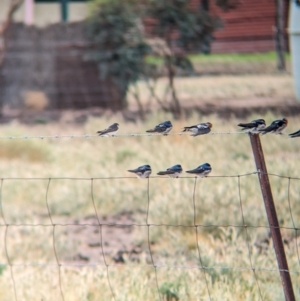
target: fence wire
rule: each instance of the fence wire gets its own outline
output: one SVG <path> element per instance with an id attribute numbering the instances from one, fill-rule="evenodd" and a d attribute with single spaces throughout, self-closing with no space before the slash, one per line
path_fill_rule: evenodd
<path id="1" fill-rule="evenodd" d="M 0 140 L 20 140 L 39 139 L 43 140 L 44 139 L 65 139 L 98 138 L 111 138 L 134 137 L 151 137 L 162 136 L 162 134 L 156 133 L 126 133 L 124 134 L 104 135 L 100 136 L 96 134 L 70 135 L 42 135 L 34 136 L 30 135 L 14 136 L 0 136 Z M 213 131 L 208 134 L 211 135 L 248 135 L 248 132 L 238 131 Z M 169 133 L 165 136 L 191 136 L 191 133 L 187 132 L 179 132 L 175 133 Z M 289 138 L 289 135 L 281 132 L 281 136 Z M 201 138 L 199 137 L 192 137 L 195 138 Z"/>
<path id="2" fill-rule="evenodd" d="M 201 274 L 206 288 L 208 299 L 213 301 L 214 297 L 209 284 L 209 271 L 219 269 L 237 271 L 252 271 L 259 297 L 259 300 L 266 300 L 261 290 L 261 285 L 257 273 L 262 271 L 277 272 L 283 271 L 291 274 L 300 275 L 300 270 L 294 267 L 289 270 L 272 269 L 256 267 L 253 263 L 252 247 L 250 243 L 250 236 L 247 229 L 260 229 L 258 228 L 270 229 L 270 226 L 262 225 L 248 225 L 245 220 L 244 208 L 241 193 L 241 179 L 247 180 L 248 177 L 260 173 L 255 171 L 249 173 L 234 175 L 209 176 L 207 179 L 214 178 L 233 178 L 237 180 L 238 204 L 241 216 L 241 224 L 197 224 L 197 199 L 202 196 L 196 193 L 196 188 L 201 186 L 201 180 L 196 177 L 181 177 L 177 179 L 179 181 L 187 178 L 194 179 L 192 198 L 193 210 L 193 225 L 158 223 L 149 223 L 149 216 L 151 205 L 150 186 L 152 179 L 160 179 L 164 177 L 155 176 L 145 179 L 146 183 L 147 196 L 146 215 L 144 223 L 115 223 L 101 221 L 100 214 L 97 209 L 94 193 L 94 180 L 108 180 L 131 179 L 135 177 L 72 178 L 67 177 L 51 178 L 2 178 L 0 192 L 0 214 L 3 221 L 0 226 L 5 228 L 4 239 L 4 246 L 7 263 L 0 263 L 0 265 L 8 265 L 10 270 L 10 275 L 14 298 L 16 301 L 21 300 L 18 295 L 18 288 L 15 279 L 14 267 L 27 267 L 31 266 L 48 267 L 57 267 L 57 279 L 61 297 L 63 301 L 67 299 L 64 292 L 63 281 L 63 276 L 61 272 L 61 267 L 99 267 L 104 265 L 106 269 L 106 274 L 107 284 L 111 293 L 111 299 L 116 301 L 117 299 L 110 276 L 110 269 L 117 268 L 123 265 L 119 263 L 110 264 L 104 250 L 103 227 L 143 227 L 147 229 L 147 235 L 146 239 L 150 257 L 150 263 L 136 264 L 132 262 L 127 265 L 134 267 L 139 266 L 152 267 L 155 277 L 157 297 L 160 301 L 164 300 L 161 294 L 157 270 L 163 268 L 177 269 L 184 270 L 197 269 Z M 86 226 L 95 227 L 94 223 L 58 223 L 53 220 L 53 215 L 49 203 L 49 190 L 53 180 L 90 181 L 90 196 L 92 203 L 99 230 L 99 242 L 103 264 L 85 263 L 64 263 L 60 261 L 56 246 L 57 242 L 56 233 L 57 226 L 73 226 L 77 227 Z M 2 197 L 3 185 L 5 181 L 16 181 L 14 180 L 33 181 L 47 181 L 47 185 L 45 195 L 45 203 L 50 223 L 20 223 L 8 222 L 5 212 L 3 210 L 3 199 Z M 203 260 L 200 248 L 199 235 L 199 229 L 208 227 L 223 228 L 234 228 L 243 230 L 248 253 L 249 267 L 211 266 L 206 266 Z M 195 238 L 199 264 L 193 266 L 171 265 L 160 264 L 154 260 L 154 252 L 151 245 L 151 228 L 164 226 L 178 228 L 180 227 L 194 229 L 195 233 Z M 13 263 L 8 246 L 9 228 L 16 227 L 52 227 L 52 246 L 56 264 L 47 262 L 37 263 L 26 262 L 22 263 Z M 299 268 L 300 262 L 299 248 L 297 239 L 299 230 L 296 226 L 290 199 L 291 190 L 290 192 L 291 180 L 300 181 L 300 178 L 294 177 L 290 177 L 269 173 L 269 177 L 278 177 L 283 179 L 287 179 L 287 200 L 289 208 L 289 212 L 293 227 L 280 226 L 279 229 L 293 230 L 295 234 L 295 245 Z"/>

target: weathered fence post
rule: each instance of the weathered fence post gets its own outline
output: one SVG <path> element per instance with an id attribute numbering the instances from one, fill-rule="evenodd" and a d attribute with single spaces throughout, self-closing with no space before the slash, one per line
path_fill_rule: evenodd
<path id="1" fill-rule="evenodd" d="M 286 301 L 296 301 L 295 297 L 292 284 L 284 248 L 280 230 L 275 206 L 270 185 L 266 166 L 263 152 L 260 139 L 259 134 L 249 134 L 250 139 L 256 165 L 263 198 L 265 206 L 272 239 L 276 255 L 278 265 L 283 286 Z"/>

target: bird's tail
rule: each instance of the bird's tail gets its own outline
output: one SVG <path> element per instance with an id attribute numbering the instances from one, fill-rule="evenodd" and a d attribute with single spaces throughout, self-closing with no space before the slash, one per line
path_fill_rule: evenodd
<path id="1" fill-rule="evenodd" d="M 185 171 L 188 173 L 195 173 L 195 170 L 187 170 L 189 171 Z"/>
<path id="2" fill-rule="evenodd" d="M 136 170 L 127 170 L 128 172 L 135 173 L 138 171 Z"/>
<path id="3" fill-rule="evenodd" d="M 289 137 L 292 138 L 300 137 L 300 130 L 289 134 Z"/>
<path id="4" fill-rule="evenodd" d="M 166 171 L 161 171 L 156 174 L 158 175 L 168 175 L 173 173 L 174 172 Z"/>
<path id="5" fill-rule="evenodd" d="M 182 131 L 183 132 L 189 131 L 190 127 L 184 127 Z"/>
<path id="6" fill-rule="evenodd" d="M 154 133 L 156 131 L 153 129 L 148 129 L 150 130 L 146 130 L 146 132 L 150 133 Z"/>
<path id="7" fill-rule="evenodd" d="M 272 131 L 272 129 L 267 128 L 261 129 L 260 129 L 257 131 L 263 135 L 267 134 L 268 132 Z"/>

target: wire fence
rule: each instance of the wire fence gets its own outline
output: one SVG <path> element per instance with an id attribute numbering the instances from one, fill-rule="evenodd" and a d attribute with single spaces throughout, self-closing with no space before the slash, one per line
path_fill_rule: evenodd
<path id="1" fill-rule="evenodd" d="M 192 224 L 185 224 L 149 223 L 149 217 L 151 202 L 151 181 L 164 178 L 155 176 L 140 181 L 146 185 L 146 197 L 147 201 L 145 221 L 141 223 L 134 222 L 130 223 L 115 222 L 111 223 L 103 221 L 96 202 L 94 193 L 95 185 L 95 180 L 104 180 L 117 181 L 121 179 L 131 179 L 135 177 L 111 177 L 89 178 L 71 178 L 67 177 L 57 178 L 15 178 L 3 177 L 1 180 L 1 217 L 2 221 L 0 227 L 5 229 L 4 238 L 4 245 L 6 262 L 0 263 L 0 266 L 8 266 L 10 271 L 10 276 L 15 300 L 24 300 L 18 293 L 18 286 L 15 280 L 15 269 L 18 267 L 33 267 L 38 266 L 44 268 L 57 267 L 57 274 L 61 300 L 70 300 L 64 291 L 62 268 L 67 267 L 89 268 L 104 267 L 106 270 L 106 276 L 107 284 L 111 293 L 111 300 L 118 300 L 113 283 L 112 270 L 122 268 L 124 261 L 111 263 L 105 250 L 105 245 L 103 236 L 105 227 L 114 227 L 118 228 L 135 227 L 139 227 L 147 229 L 147 235 L 146 242 L 150 258 L 149 263 L 136 263 L 132 262 L 128 263 L 133 270 L 136 266 L 143 267 L 151 267 L 155 276 L 156 288 L 156 300 L 165 300 L 165 296 L 162 290 L 158 275 L 158 270 L 164 268 L 184 270 L 191 270 L 195 269 L 201 272 L 205 283 L 207 300 L 212 300 L 219 299 L 215 295 L 212 288 L 210 271 L 216 270 L 241 272 L 246 271 L 251 272 L 255 280 L 255 288 L 258 292 L 259 300 L 268 300 L 262 290 L 263 284 L 260 282 L 258 274 L 263 271 L 272 272 L 280 272 L 289 273 L 293 275 L 300 275 L 299 236 L 299 230 L 296 225 L 290 199 L 291 180 L 300 181 L 300 178 L 294 177 L 284 176 L 277 174 L 268 174 L 268 176 L 277 178 L 288 179 L 287 194 L 287 200 L 289 208 L 290 218 L 294 227 L 279 226 L 280 230 L 289 230 L 294 231 L 294 249 L 297 257 L 298 267 L 294 266 L 288 270 L 279 269 L 275 267 L 271 268 L 259 267 L 254 262 L 255 252 L 252 245 L 249 230 L 261 228 L 271 230 L 271 227 L 266 225 L 248 225 L 245 219 L 243 200 L 241 194 L 241 179 L 247 179 L 252 176 L 260 173 L 260 171 L 255 171 L 244 174 L 232 175 L 210 176 L 204 180 L 209 181 L 214 178 L 232 178 L 237 180 L 236 184 L 238 188 L 239 208 L 241 219 L 241 224 L 199 224 L 197 221 L 197 186 L 203 181 L 195 177 L 182 177 L 173 180 L 183 181 L 185 179 L 194 179 L 192 198 L 193 210 Z M 45 194 L 45 204 L 49 221 L 48 223 L 17 223 L 10 221 L 6 218 L 6 213 L 3 207 L 4 201 L 2 197 L 2 190 L 7 181 L 17 181 L 15 180 L 30 181 L 45 181 L 47 184 Z M 90 184 L 90 197 L 94 211 L 94 215 L 96 222 L 90 223 L 61 223 L 55 221 L 49 202 L 49 190 L 54 180 L 68 180 L 77 182 L 88 181 Z M 249 266 L 208 266 L 204 261 L 204 254 L 200 247 L 201 243 L 199 239 L 201 228 L 234 228 L 242 231 L 247 248 Z M 161 264 L 155 258 L 155 253 L 151 239 L 151 231 L 155 228 L 164 227 L 193 229 L 196 243 L 198 258 L 198 264 L 190 266 Z M 45 262 L 37 263 L 31 262 L 15 263 L 13 257 L 10 253 L 8 241 L 10 237 L 10 230 L 14 227 L 48 227 L 52 228 L 52 246 L 56 262 L 54 263 Z M 101 252 L 102 263 L 65 263 L 61 260 L 57 250 L 57 227 L 69 227 L 67 226 L 80 227 L 84 226 L 93 228 L 98 227 L 98 231 L 99 235 L 98 240 Z"/>
<path id="2" fill-rule="evenodd" d="M 191 193 L 189 199 L 192 204 L 192 213 L 185 223 L 179 221 L 167 222 L 152 222 L 150 216 L 152 214 L 153 196 L 156 190 L 165 189 L 159 183 L 165 186 L 166 176 L 151 176 L 147 179 L 138 179 L 132 176 L 78 177 L 14 177 L 0 176 L 0 233 L 3 237 L 3 257 L 0 250 L 0 279 L 6 275 L 6 289 L 11 285 L 10 300 L 27 300 L 20 278 L 20 268 L 42 268 L 43 270 L 56 269 L 53 278 L 58 285 L 61 300 L 72 300 L 66 285 L 66 268 L 87 269 L 105 269 L 105 281 L 110 293 L 111 300 L 121 300 L 120 289 L 116 284 L 116 273 L 121 273 L 125 265 L 130 268 L 129 278 L 134 270 L 139 268 L 146 269 L 150 268 L 155 281 L 153 298 L 160 301 L 185 300 L 186 295 L 172 287 L 165 290 L 164 285 L 168 284 L 166 279 L 158 276 L 163 269 L 192 273 L 195 286 L 203 282 L 205 290 L 197 294 L 194 300 L 219 300 L 214 283 L 218 273 L 227 281 L 233 276 L 229 273 L 236 273 L 244 280 L 242 273 L 246 272 L 252 274 L 252 299 L 263 300 L 273 300 L 266 291 L 265 279 L 261 274 L 265 272 L 278 275 L 287 274 L 292 277 L 297 298 L 300 298 L 298 280 L 300 276 L 300 234 L 297 203 L 293 204 L 292 199 L 296 195 L 295 187 L 299 186 L 300 177 L 266 172 L 258 168 L 256 170 L 240 174 L 210 175 L 203 179 L 182 175 L 177 179 L 169 179 L 178 183 L 188 181 Z M 278 179 L 284 182 L 286 194 L 284 198 L 287 211 L 286 222 L 277 226 L 263 223 L 253 223 L 249 217 L 249 210 L 248 200 L 242 194 L 242 182 L 249 182 L 266 175 L 271 180 Z M 95 192 L 99 185 L 105 181 L 111 185 L 111 191 L 133 180 L 139 181 L 139 187 L 145 191 L 143 198 L 145 203 L 138 220 L 127 219 L 107 220 Z M 203 203 L 199 201 L 206 191 L 207 183 L 218 180 L 222 186 L 226 186 L 226 179 L 232 179 L 237 190 L 236 215 L 240 216 L 233 222 L 222 223 L 217 217 L 214 222 L 199 222 Z M 80 218 L 75 221 L 63 216 L 59 218 L 53 206 L 50 191 L 57 181 L 65 185 L 65 181 L 75 182 L 75 186 L 89 185 L 89 193 L 91 222 L 86 221 L 84 213 L 79 214 Z M 238 231 L 237 244 L 233 247 L 234 257 L 245 256 L 245 260 L 236 264 L 215 262 L 215 264 L 207 260 L 207 250 L 203 250 L 203 231 Z M 27 190 L 21 188 L 20 182 L 37 184 L 41 182 L 46 185 L 36 188 L 43 205 L 39 209 L 37 215 L 34 211 L 29 219 L 14 218 L 10 211 L 20 209 L 11 204 L 11 198 L 2 192 L 8 184 L 23 193 Z M 184 233 L 192 233 L 194 249 L 185 251 L 185 256 L 192 262 L 180 260 L 180 255 L 174 255 L 174 262 L 168 261 L 168 255 L 161 255 L 153 241 L 153 234 L 168 232 L 167 229 L 178 230 Z M 36 229 L 50 229 L 51 242 L 48 247 L 52 249 L 54 261 L 42 256 L 40 261 L 18 253 L 15 244 L 19 232 L 20 238 L 27 241 L 26 232 L 29 227 Z M 87 228 L 96 233 L 93 244 L 98 246 L 97 260 L 82 257 L 70 259 L 67 252 L 61 249 L 61 232 L 71 227 L 75 229 L 72 237 L 64 238 L 66 244 L 70 239 L 77 241 L 77 235 L 83 227 Z M 124 259 L 127 252 L 130 256 L 137 251 L 123 248 L 111 250 L 107 243 L 116 235 L 122 236 L 129 229 L 140 229 L 143 233 L 143 244 L 142 251 L 138 251 L 139 255 L 146 253 L 146 260 L 132 260 L 128 257 Z M 279 268 L 269 252 L 275 252 L 270 244 L 272 240 L 271 233 L 274 229 L 291 233 L 285 246 L 290 268 Z M 18 139 L 103 138 L 93 134 L 75 135 L 2 136 L 0 139 Z M 154 137 L 160 134 L 136 133 L 107 136 L 113 138 L 144 136 Z M 253 233 L 260 230 L 269 231 L 267 237 L 257 243 L 253 238 Z M 246 134 L 243 132 L 213 132 L 209 134 L 232 135 Z M 110 233 L 107 229 L 122 229 L 122 234 Z M 232 239 L 225 235 L 223 243 L 233 244 Z M 172 211 L 179 210 L 183 216 L 185 208 L 168 208 Z M 49 296 L 39 298 L 43 300 L 52 300 L 52 294 L 48 292 Z M 173 136 L 190 135 L 185 133 L 169 133 Z M 101 293 L 98 291 L 93 299 L 98 300 Z M 212 241 L 213 248 L 219 248 L 219 244 Z M 41 243 L 41 248 L 45 249 L 48 244 Z M 54 187 L 55 195 L 60 193 Z M 173 195 L 166 195 L 171 201 Z M 271 261 L 267 265 L 262 262 Z M 9 277 L 5 271 L 7 266 Z M 197 136 L 194 141 L 202 138 Z M 233 210 L 228 207 L 228 213 Z M 198 280 L 199 272 L 201 276 Z"/>

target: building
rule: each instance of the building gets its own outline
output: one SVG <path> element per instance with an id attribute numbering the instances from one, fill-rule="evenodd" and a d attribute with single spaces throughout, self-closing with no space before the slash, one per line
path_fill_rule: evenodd
<path id="1" fill-rule="evenodd" d="M 15 14 L 14 19 L 15 22 L 22 22 L 28 25 L 34 25 L 39 27 L 43 27 L 49 25 L 63 21 L 75 22 L 84 20 L 88 14 L 88 7 L 87 0 L 24 0 L 24 2 Z M 6 14 L 8 10 L 11 0 L 0 0 L 0 22 L 5 19 Z"/>
<path id="2" fill-rule="evenodd" d="M 212 52 L 214 53 L 235 52 L 240 53 L 263 52 L 274 51 L 275 48 L 274 43 L 276 8 L 276 1 L 272 0 L 237 0 L 237 8 L 226 12 L 225 12 L 215 5 L 214 1 L 210 1 L 209 11 L 213 14 L 221 17 L 224 23 L 224 28 L 214 33 L 215 40 L 212 44 Z M 289 0 L 285 0 L 285 23 L 287 28 L 288 21 Z M 287 42 L 288 37 L 287 32 L 285 36 Z M 196 2 L 200 0 L 193 0 Z"/>
<path id="3" fill-rule="evenodd" d="M 237 8 L 226 12 L 217 7 L 214 0 L 191 0 L 191 6 L 196 9 L 202 6 L 211 13 L 220 17 L 224 23 L 224 28 L 215 32 L 214 36 L 215 40 L 212 44 L 211 53 L 234 52 L 240 53 L 251 52 L 265 52 L 274 50 L 274 34 L 276 10 L 276 1 L 272 0 L 236 0 Z M 44 26 L 63 21 L 75 22 L 84 20 L 88 15 L 88 0 L 24 0 L 24 3 L 14 16 L 14 20 L 18 22 L 23 22 L 28 25 Z M 0 22 L 4 17 L 9 5 L 10 0 L 1 0 L 0 5 Z M 288 8 L 289 0 L 285 0 L 285 5 L 286 25 L 288 17 Z"/>

